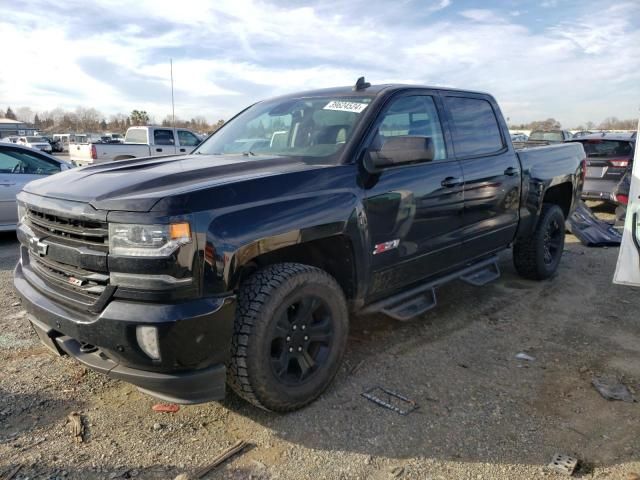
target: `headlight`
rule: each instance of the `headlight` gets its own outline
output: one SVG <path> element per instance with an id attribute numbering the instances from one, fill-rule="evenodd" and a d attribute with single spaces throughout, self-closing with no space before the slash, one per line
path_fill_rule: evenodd
<path id="1" fill-rule="evenodd" d="M 27 214 L 27 208 L 22 204 L 21 203 L 17 203 L 17 205 L 18 223 L 23 223 L 25 218 Z"/>
<path id="2" fill-rule="evenodd" d="M 168 256 L 181 246 L 191 242 L 191 235 L 189 223 L 177 223 L 166 225 L 144 225 L 109 223 L 109 250 L 111 255 L 132 256 L 157 257 Z"/>

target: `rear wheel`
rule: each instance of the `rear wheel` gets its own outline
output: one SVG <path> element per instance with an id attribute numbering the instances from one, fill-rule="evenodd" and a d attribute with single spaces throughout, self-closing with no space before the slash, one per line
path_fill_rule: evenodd
<path id="1" fill-rule="evenodd" d="M 230 385 L 238 395 L 257 406 L 274 411 L 284 412 L 300 408 L 317 398 L 328 386 L 337 372 L 345 349 L 348 332 L 348 312 L 343 292 L 335 280 L 321 269 L 301 264 L 285 263 L 270 266 L 255 273 L 244 282 L 239 293 L 228 379 Z"/>
<path id="2" fill-rule="evenodd" d="M 517 240 L 513 249 L 513 257 L 515 268 L 520 275 L 528 279 L 541 280 L 549 278 L 556 272 L 560 262 L 564 248 L 565 234 L 565 219 L 563 211 L 559 206 L 551 204 L 545 204 L 542 209 L 536 229 L 529 238 Z"/>

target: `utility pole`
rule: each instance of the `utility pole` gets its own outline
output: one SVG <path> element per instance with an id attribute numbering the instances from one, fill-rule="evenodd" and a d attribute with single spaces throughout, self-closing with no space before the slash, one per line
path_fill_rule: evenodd
<path id="1" fill-rule="evenodd" d="M 174 93 L 173 76 L 172 59 L 170 59 L 170 65 L 171 85 L 171 90 L 172 110 L 172 128 L 176 129 L 175 128 L 175 114 Z"/>

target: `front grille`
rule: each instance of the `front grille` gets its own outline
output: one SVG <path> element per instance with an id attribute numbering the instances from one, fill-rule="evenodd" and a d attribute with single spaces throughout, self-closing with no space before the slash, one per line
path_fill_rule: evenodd
<path id="1" fill-rule="evenodd" d="M 106 256 L 108 252 L 108 226 L 106 222 L 68 217 L 61 213 L 42 212 L 27 205 L 27 213 L 24 222 L 31 230 L 38 243 L 45 244 L 44 254 L 30 244 L 24 246 L 28 248 L 28 262 L 33 273 L 42 280 L 47 287 L 49 295 L 63 302 L 80 308 L 92 310 L 104 305 L 111 293 L 109 285 L 109 275 L 106 270 Z"/>
<path id="2" fill-rule="evenodd" d="M 104 222 L 88 220 L 81 220 L 42 212 L 29 208 L 27 211 L 27 217 L 29 225 L 38 237 L 52 237 L 67 245 L 78 246 L 86 246 L 91 249 L 103 252 L 108 252 L 108 225 Z"/>
<path id="3" fill-rule="evenodd" d="M 30 252 L 30 265 L 35 273 L 50 286 L 71 298 L 85 305 L 90 306 L 94 304 L 104 292 L 109 280 L 109 275 L 102 274 L 81 269 L 50 260 Z"/>

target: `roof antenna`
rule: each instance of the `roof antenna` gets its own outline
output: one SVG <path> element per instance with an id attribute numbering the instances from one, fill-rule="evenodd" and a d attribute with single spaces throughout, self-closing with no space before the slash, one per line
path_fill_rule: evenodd
<path id="1" fill-rule="evenodd" d="M 357 81 L 353 88 L 354 91 L 358 91 L 363 90 L 371 86 L 371 84 L 370 83 L 365 81 L 365 77 L 363 76 L 357 79 Z"/>

